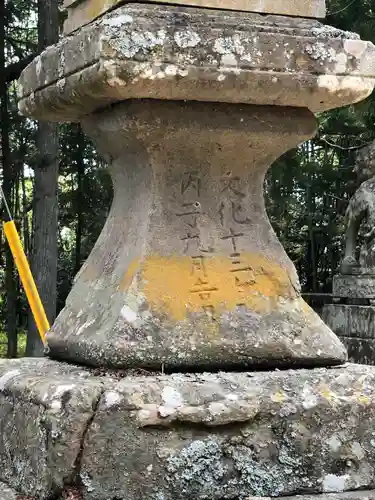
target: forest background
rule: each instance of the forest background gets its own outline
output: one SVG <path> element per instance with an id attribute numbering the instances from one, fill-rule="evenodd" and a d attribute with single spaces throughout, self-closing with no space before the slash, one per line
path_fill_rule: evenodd
<path id="1" fill-rule="evenodd" d="M 39 291 L 51 323 L 63 306 L 76 274 L 89 254 L 106 220 L 112 197 L 112 186 L 104 164 L 77 124 L 61 125 L 35 122 L 21 117 L 17 110 L 17 78 L 24 67 L 47 46 L 56 42 L 60 35 L 64 16 L 60 0 L 0 0 L 0 170 L 2 186 L 30 260 Z M 268 214 L 275 230 L 297 268 L 304 294 L 331 293 L 333 275 L 337 269 L 342 251 L 344 216 L 348 201 L 358 185 L 351 167 L 357 150 L 375 139 L 375 92 L 369 99 L 356 105 L 319 115 L 319 131 L 315 138 L 296 150 L 289 152 L 276 162 L 269 172 L 265 185 Z M 34 356 L 41 354 L 41 345 L 5 239 L 2 233 L 0 239 L 0 357 Z M 328 0 L 327 24 L 360 34 L 363 39 L 375 42 L 375 0 Z M 3 207 L 0 212 L 3 221 L 6 215 Z"/>

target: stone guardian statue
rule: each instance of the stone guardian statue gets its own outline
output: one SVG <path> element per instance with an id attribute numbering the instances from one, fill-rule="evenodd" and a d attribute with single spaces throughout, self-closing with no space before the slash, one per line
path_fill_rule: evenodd
<path id="1" fill-rule="evenodd" d="M 375 141 L 359 151 L 355 163 L 355 171 L 361 184 L 350 201 L 346 213 L 346 227 L 345 250 L 344 256 L 340 270 L 342 274 L 375 274 Z M 359 256 L 357 260 L 356 251 L 361 227 L 365 230 Z"/>

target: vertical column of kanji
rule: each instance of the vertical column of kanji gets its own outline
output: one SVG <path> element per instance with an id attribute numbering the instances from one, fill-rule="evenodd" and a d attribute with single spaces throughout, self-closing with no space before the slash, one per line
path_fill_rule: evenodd
<path id="1" fill-rule="evenodd" d="M 181 205 L 182 211 L 176 214 L 177 217 L 183 218 L 186 230 L 186 234 L 181 236 L 181 241 L 185 242 L 184 254 L 189 256 L 191 263 L 191 269 L 192 283 L 189 287 L 188 293 L 193 297 L 192 303 L 198 301 L 203 311 L 211 317 L 214 317 L 215 311 L 215 307 L 212 303 L 212 295 L 218 292 L 218 287 L 211 282 L 208 270 L 205 262 L 211 250 L 202 241 L 201 234 L 198 227 L 198 217 L 202 215 L 202 202 L 201 198 L 202 182 L 201 175 L 203 174 L 197 170 L 193 170 L 185 173 L 181 182 Z"/>
<path id="2" fill-rule="evenodd" d="M 220 222 L 223 232 L 221 239 L 228 244 L 230 267 L 229 271 L 230 275 L 230 279 L 234 284 L 237 297 L 236 304 L 237 308 L 246 306 L 246 293 L 250 291 L 249 287 L 256 283 L 255 269 L 244 260 L 243 256 L 238 244 L 239 240 L 244 237 L 248 226 L 253 222 L 248 215 L 243 203 L 246 199 L 246 195 L 241 184 L 242 180 L 240 176 L 234 175 L 229 171 L 226 175 L 221 178 L 221 195 L 223 200 L 220 204 L 219 210 Z M 224 216 L 228 213 L 228 217 Z"/>

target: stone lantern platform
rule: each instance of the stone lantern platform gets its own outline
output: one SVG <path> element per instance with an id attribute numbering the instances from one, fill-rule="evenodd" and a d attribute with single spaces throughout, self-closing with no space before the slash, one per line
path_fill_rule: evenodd
<path id="1" fill-rule="evenodd" d="M 48 359 L 0 362 L 0 436 L 0 479 L 16 490 L 43 499 L 55 498 L 68 485 L 79 487 L 85 500 L 183 500 L 227 500 L 372 489 L 375 481 L 374 400 L 375 371 L 371 367 L 346 365 L 347 352 L 337 337 L 302 300 L 296 271 L 273 231 L 264 208 L 263 183 L 268 168 L 282 154 L 315 135 L 315 113 L 362 100 L 371 93 L 375 80 L 375 48 L 355 35 L 328 27 L 311 18 L 324 16 L 324 2 L 286 2 L 222 1 L 219 10 L 212 0 L 165 3 L 96 2 L 67 2 L 66 38 L 40 55 L 23 73 L 20 80 L 20 112 L 38 120 L 79 121 L 107 163 L 115 186 L 112 208 L 99 240 L 77 277 L 66 305 L 48 334 Z"/>
<path id="2" fill-rule="evenodd" d="M 375 371 L 372 366 L 346 365 L 342 367 L 260 372 L 234 372 L 157 375 L 129 375 L 119 378 L 118 372 L 98 373 L 78 366 L 50 360 L 24 359 L 0 362 L 0 479 L 16 490 L 39 499 L 57 498 L 66 485 L 80 486 L 84 499 L 95 500 L 119 499 L 214 500 L 325 493 L 316 500 L 357 500 L 358 491 L 345 495 L 341 492 L 374 488 L 375 462 L 374 428 L 375 414 Z M 331 499 L 328 493 L 339 493 Z M 374 492 L 364 498 L 375 498 Z"/>

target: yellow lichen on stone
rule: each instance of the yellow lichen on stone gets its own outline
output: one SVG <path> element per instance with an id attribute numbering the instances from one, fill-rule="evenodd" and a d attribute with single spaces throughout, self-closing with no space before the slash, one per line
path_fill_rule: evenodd
<path id="1" fill-rule="evenodd" d="M 272 401 L 279 403 L 285 401 L 286 397 L 285 393 L 284 393 L 280 391 L 271 396 Z"/>
<path id="2" fill-rule="evenodd" d="M 128 289 L 128 288 L 131 284 L 136 273 L 139 268 L 139 260 L 136 260 L 132 261 L 122 279 L 119 286 L 119 289 L 124 291 Z"/>
<path id="3" fill-rule="evenodd" d="M 150 256 L 142 264 L 140 272 L 140 287 L 151 309 L 160 314 L 165 314 L 172 319 L 179 321 L 185 319 L 188 313 L 200 312 L 204 310 L 209 314 L 218 314 L 228 311 L 233 311 L 238 306 L 244 306 L 251 310 L 258 312 L 265 312 L 273 310 L 281 297 L 285 299 L 296 299 L 296 293 L 291 283 L 287 270 L 275 262 L 269 260 L 261 255 L 241 253 L 240 263 L 235 265 L 229 257 L 222 256 L 205 258 L 201 257 L 172 257 Z"/>
<path id="4" fill-rule="evenodd" d="M 119 1 L 117 0 L 91 0 L 91 1 L 87 3 L 87 12 L 86 14 L 88 19 L 92 20 L 95 19 L 105 12 L 119 3 Z"/>
<path id="5" fill-rule="evenodd" d="M 322 397 L 328 401 L 332 401 L 336 399 L 336 394 L 332 392 L 328 386 L 325 385 L 321 387 L 320 393 Z"/>
<path id="6" fill-rule="evenodd" d="M 366 405 L 368 405 L 370 401 L 369 397 L 363 394 L 361 394 L 358 398 L 358 400 L 361 404 Z"/>

